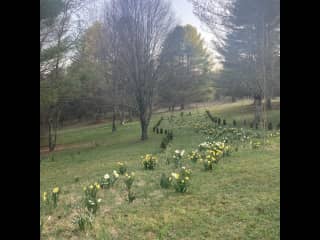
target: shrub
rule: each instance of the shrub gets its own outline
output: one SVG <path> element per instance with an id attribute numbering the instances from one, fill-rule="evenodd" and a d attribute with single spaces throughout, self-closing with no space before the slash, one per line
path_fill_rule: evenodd
<path id="1" fill-rule="evenodd" d="M 236 126 L 236 120 L 233 120 L 233 126 Z"/>
<path id="2" fill-rule="evenodd" d="M 273 129 L 272 122 L 269 122 L 268 125 L 268 130 L 272 130 Z"/>
<path id="3" fill-rule="evenodd" d="M 256 130 L 257 128 L 258 130 L 259 125 L 257 122 L 255 125 Z"/>
<path id="4" fill-rule="evenodd" d="M 163 130 L 164 129 L 160 128 L 160 134 L 163 134 Z"/>
<path id="5" fill-rule="evenodd" d="M 170 187 L 172 179 L 172 178 L 167 176 L 163 173 L 162 172 L 160 180 L 160 184 L 161 188 L 162 188 L 166 189 Z"/>
<path id="6" fill-rule="evenodd" d="M 165 135 L 162 140 L 160 146 L 160 148 L 165 149 L 166 149 L 170 141 L 169 135 Z"/>
<path id="7" fill-rule="evenodd" d="M 248 121 L 244 120 L 244 124 L 246 127 L 247 122 Z"/>
<path id="8" fill-rule="evenodd" d="M 118 164 L 119 170 L 118 170 L 121 175 L 125 174 L 127 170 L 127 168 L 126 164 L 122 162 L 118 162 Z"/>
<path id="9" fill-rule="evenodd" d="M 223 119 L 223 125 L 226 125 L 226 121 L 227 120 Z"/>
<path id="10" fill-rule="evenodd" d="M 253 122 L 250 123 L 250 128 L 253 128 Z"/>
<path id="11" fill-rule="evenodd" d="M 221 123 L 221 119 L 219 117 L 217 120 L 218 125 L 222 124 Z"/>
<path id="12" fill-rule="evenodd" d="M 165 128 L 164 133 L 167 135 L 168 132 Z"/>
<path id="13" fill-rule="evenodd" d="M 182 118 L 184 114 L 184 112 L 181 112 L 180 115 Z"/>
<path id="14" fill-rule="evenodd" d="M 156 128 L 156 134 L 159 134 L 159 128 Z"/>
<path id="15" fill-rule="evenodd" d="M 142 163 L 144 167 L 144 169 L 149 170 L 153 170 L 156 166 L 157 162 L 157 158 L 153 156 L 151 155 L 153 154 L 146 154 L 145 156 L 141 156 L 142 160 Z"/>

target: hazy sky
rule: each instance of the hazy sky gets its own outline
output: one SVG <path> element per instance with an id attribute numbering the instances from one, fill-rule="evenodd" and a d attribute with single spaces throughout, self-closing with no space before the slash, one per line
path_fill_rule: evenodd
<path id="1" fill-rule="evenodd" d="M 213 59 L 215 54 L 213 48 L 209 45 L 211 45 L 212 35 L 206 26 L 202 23 L 200 21 L 193 13 L 193 8 L 192 3 L 187 0 L 171 0 L 172 10 L 174 11 L 176 19 L 178 24 L 183 25 L 189 24 L 192 25 L 197 28 L 197 30 L 205 41 L 206 47 L 212 54 Z M 91 0 L 102 7 L 104 0 Z M 219 64 L 215 66 L 218 68 L 221 66 Z"/>
<path id="2" fill-rule="evenodd" d="M 199 19 L 194 15 L 192 9 L 193 11 L 192 3 L 186 0 L 170 0 L 171 4 L 176 17 L 177 21 L 178 24 L 183 25 L 190 24 L 197 28 L 198 31 L 205 40 L 208 45 L 210 44 L 211 36 L 211 35 L 208 30 L 207 31 L 205 25 L 201 23 Z M 92 12 L 89 11 L 92 16 L 93 19 L 97 17 L 99 17 L 98 16 L 95 9 L 98 9 L 95 7 L 103 8 L 103 4 L 104 0 L 92 0 Z"/>

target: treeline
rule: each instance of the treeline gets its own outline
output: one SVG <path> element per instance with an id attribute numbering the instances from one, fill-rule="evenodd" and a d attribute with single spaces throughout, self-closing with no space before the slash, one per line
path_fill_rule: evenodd
<path id="1" fill-rule="evenodd" d="M 53 150 L 55 146 L 57 129 L 62 126 L 65 122 L 90 120 L 99 121 L 107 117 L 112 119 L 112 131 L 116 131 L 116 124 L 118 119 L 121 123 L 136 118 L 141 122 L 141 140 L 148 139 L 147 131 L 153 108 L 158 107 L 179 107 L 184 108 L 185 104 L 193 102 L 207 100 L 213 97 L 212 63 L 200 35 L 192 25 L 177 26 L 174 19 L 169 2 L 164 0 L 139 1 L 129 0 L 109 1 L 98 9 L 103 15 L 94 21 L 83 24 L 87 20 L 81 17 L 90 4 L 90 1 L 80 0 L 41 0 L 40 34 L 40 129 L 43 135 L 48 134 L 49 149 Z M 73 20 L 74 16 L 81 16 L 77 21 Z"/>
<path id="2" fill-rule="evenodd" d="M 253 98 L 256 106 L 255 122 L 260 122 L 262 116 L 261 112 L 262 108 L 262 100 L 264 99 L 266 109 L 271 109 L 271 98 L 280 96 L 280 0 L 192 0 L 194 12 L 199 18 L 209 28 L 215 39 L 212 43 L 219 54 L 223 68 L 220 73 L 215 82 L 216 94 L 216 98 L 223 96 L 230 96 L 234 99 L 246 96 Z"/>
<path id="3" fill-rule="evenodd" d="M 141 122 L 141 140 L 148 139 L 148 128 L 153 109 L 157 107 L 165 107 L 171 110 L 178 108 L 183 109 L 189 103 L 208 101 L 214 97 L 225 96 L 239 97 L 248 96 L 254 98 L 257 105 L 257 121 L 260 117 L 262 97 L 269 99 L 280 94 L 280 62 L 278 1 L 237 0 L 233 1 L 193 1 L 194 11 L 202 22 L 206 23 L 215 37 L 213 43 L 215 50 L 220 53 L 223 67 L 219 74 L 213 72 L 214 63 L 197 29 L 190 25 L 177 26 L 169 0 L 111 0 L 101 4 L 95 1 L 83 0 L 40 0 L 40 135 L 48 135 L 49 149 L 54 150 L 58 128 L 68 121 L 82 121 L 87 120 L 100 121 L 106 118 L 112 119 L 112 131 L 116 131 L 118 122 L 122 124 L 135 118 Z M 226 32 L 221 35 L 219 25 Z M 224 8 L 224 13 L 218 12 Z"/>

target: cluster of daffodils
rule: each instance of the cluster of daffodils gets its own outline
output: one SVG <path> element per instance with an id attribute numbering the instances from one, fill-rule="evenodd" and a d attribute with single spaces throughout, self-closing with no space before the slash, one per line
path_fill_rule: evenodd
<path id="1" fill-rule="evenodd" d="M 209 141 L 201 143 L 198 147 L 198 151 L 200 156 L 199 158 L 199 162 L 202 162 L 205 170 L 212 170 L 215 163 L 216 164 L 223 156 L 231 154 L 230 153 L 230 146 L 226 144 L 223 142 L 218 142 L 212 141 L 214 142 L 207 142 Z"/>
<path id="2" fill-rule="evenodd" d="M 126 164 L 122 162 L 119 162 L 117 163 L 119 168 L 119 173 L 122 175 L 126 173 L 127 169 L 127 168 Z"/>
<path id="3" fill-rule="evenodd" d="M 213 145 L 214 151 L 216 151 L 216 154 L 219 155 L 225 156 L 226 155 L 228 156 L 230 153 L 231 149 L 230 145 L 228 145 L 223 142 L 214 142 Z"/>
<path id="4" fill-rule="evenodd" d="M 90 185 L 83 188 L 85 195 L 84 199 L 84 203 L 88 211 L 92 213 L 93 214 L 95 214 L 98 209 L 99 205 L 102 200 L 99 198 L 97 198 L 97 194 L 100 188 L 102 187 L 96 181 L 94 184 L 90 184 Z"/>
<path id="5" fill-rule="evenodd" d="M 124 181 L 127 188 L 127 189 L 131 189 L 132 185 L 134 181 L 135 173 L 133 172 L 131 172 L 131 174 L 126 173 L 125 176 Z"/>
<path id="6" fill-rule="evenodd" d="M 250 141 L 250 143 L 253 149 L 258 149 L 261 145 L 261 143 L 257 141 Z"/>
<path id="7" fill-rule="evenodd" d="M 153 170 L 156 166 L 157 162 L 157 158 L 151 154 L 146 154 L 145 156 L 141 156 L 141 161 L 144 168 L 145 169 L 149 170 Z"/>
<path id="8" fill-rule="evenodd" d="M 174 155 L 173 157 L 176 158 L 182 158 L 185 152 L 185 150 L 175 150 Z"/>
<path id="9" fill-rule="evenodd" d="M 192 170 L 182 166 L 179 173 L 174 173 L 176 172 L 171 173 L 171 178 L 169 178 L 172 183 L 173 187 L 175 188 L 176 192 L 186 192 L 189 186 L 190 186 L 191 171 Z"/>
<path id="10" fill-rule="evenodd" d="M 104 175 L 101 179 L 99 183 L 102 189 L 103 188 L 108 188 L 113 187 L 113 186 L 118 179 L 119 177 L 119 175 L 116 170 L 113 170 L 113 173 L 109 175 L 108 173 Z"/>
<path id="11" fill-rule="evenodd" d="M 126 186 L 128 198 L 129 203 L 130 203 L 135 199 L 135 195 L 132 191 L 131 188 L 134 181 L 135 173 L 133 172 L 131 172 L 131 174 L 126 173 L 125 175 L 124 182 Z"/>
<path id="12" fill-rule="evenodd" d="M 185 150 L 175 150 L 173 157 L 174 162 L 176 167 L 180 167 L 182 163 L 181 161 L 182 161 L 183 156 L 185 152 Z"/>
<path id="13" fill-rule="evenodd" d="M 213 164 L 219 163 L 218 162 L 218 161 L 222 153 L 222 151 L 215 149 L 217 150 L 206 150 L 205 155 L 206 156 L 199 161 L 202 162 L 203 162 L 204 168 L 206 170 L 212 170 L 213 168 Z"/>
<path id="14" fill-rule="evenodd" d="M 241 144 L 249 142 L 252 138 L 261 138 L 261 135 L 255 131 L 247 129 L 230 127 L 225 127 L 221 126 L 215 127 L 211 125 L 207 125 L 203 124 L 201 125 L 197 124 L 196 127 L 197 127 L 197 131 L 203 134 L 208 135 L 208 138 L 210 138 L 210 141 L 218 141 L 226 143 L 233 144 L 233 143 L 237 144 L 241 143 Z"/>
<path id="15" fill-rule="evenodd" d="M 195 163 L 196 162 L 200 159 L 201 159 L 201 155 L 198 150 L 195 150 L 188 154 L 188 159 Z"/>
<path id="16" fill-rule="evenodd" d="M 280 130 L 276 131 L 272 133 L 269 134 L 269 137 L 275 137 L 280 136 Z"/>
<path id="17" fill-rule="evenodd" d="M 51 203 L 53 207 L 56 208 L 58 203 L 60 191 L 60 188 L 58 187 L 54 187 L 51 192 L 52 193 L 48 195 L 48 193 L 46 192 L 43 193 L 42 198 L 43 202 L 48 205 L 51 205 Z"/>
<path id="18" fill-rule="evenodd" d="M 201 143 L 198 148 L 200 152 L 206 151 L 209 150 L 215 151 L 216 156 L 222 156 L 229 155 L 231 149 L 229 144 L 228 146 L 225 142 L 214 141 L 210 141 L 212 142 L 206 141 L 208 142 Z"/>
<path id="19" fill-rule="evenodd" d="M 208 142 L 204 142 L 198 145 L 198 149 L 200 152 L 203 151 L 210 149 L 214 146 L 213 145 L 212 143 L 207 141 Z"/>

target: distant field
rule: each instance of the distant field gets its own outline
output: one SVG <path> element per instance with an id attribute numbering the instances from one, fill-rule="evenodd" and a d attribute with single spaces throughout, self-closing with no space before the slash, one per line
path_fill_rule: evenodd
<path id="1" fill-rule="evenodd" d="M 153 133 L 152 128 L 162 115 L 165 119 L 159 127 L 173 130 L 174 136 L 171 149 L 167 154 L 171 156 L 175 149 L 185 149 L 187 153 L 197 148 L 200 143 L 206 140 L 207 136 L 196 132 L 192 125 L 195 122 L 206 123 L 210 122 L 205 116 L 205 109 L 209 109 L 213 115 L 226 119 L 228 125 L 232 127 L 232 121 L 237 120 L 237 127 L 249 127 L 240 125 L 245 120 L 253 120 L 253 110 L 252 101 L 245 100 L 233 103 L 205 106 L 184 110 L 184 116 L 180 117 L 180 111 L 174 112 L 176 122 L 171 125 L 167 119 L 172 113 L 158 113 L 154 114 L 149 127 L 149 140 L 140 142 L 140 122 L 132 122 L 118 128 L 115 133 L 111 133 L 110 123 L 94 125 L 71 127 L 58 132 L 58 145 L 63 146 L 61 150 L 53 153 L 40 155 L 40 195 L 58 185 L 62 191 L 58 208 L 50 213 L 44 207 L 41 211 L 41 218 L 44 222 L 42 239 L 191 239 L 279 239 L 280 225 L 280 136 L 268 138 L 269 144 L 256 149 L 248 147 L 242 148 L 222 160 L 212 172 L 205 172 L 201 164 L 184 159 L 184 164 L 192 169 L 191 185 L 189 191 L 183 194 L 160 188 L 159 182 L 161 173 L 169 174 L 175 170 L 173 166 L 165 164 L 165 155 L 159 147 L 163 135 Z M 115 169 L 118 161 L 126 162 L 129 172 L 134 171 L 136 175 L 133 189 L 137 197 L 130 205 L 125 199 L 124 185 L 120 178 L 113 189 L 99 191 L 102 203 L 91 230 L 86 233 L 79 232 L 72 223 L 76 207 L 83 195 L 83 187 Z M 154 171 L 147 171 L 142 168 L 140 156 L 147 153 L 156 154 L 160 163 Z M 273 110 L 267 112 L 268 119 L 275 126 L 280 122 L 280 99 L 273 102 Z M 264 130 L 255 130 L 262 134 Z"/>

